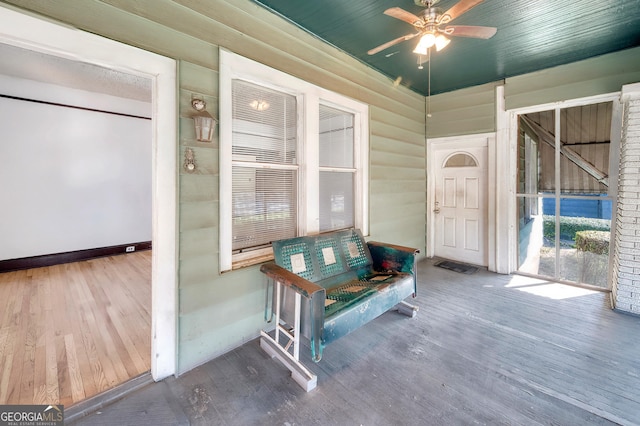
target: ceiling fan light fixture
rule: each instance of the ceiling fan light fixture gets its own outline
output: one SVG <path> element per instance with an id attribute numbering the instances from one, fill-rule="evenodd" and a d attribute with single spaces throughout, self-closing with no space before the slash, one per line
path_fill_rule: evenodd
<path id="1" fill-rule="evenodd" d="M 268 109 L 269 109 L 270 105 L 267 101 L 263 100 L 254 100 L 250 103 L 250 107 L 258 111 L 264 111 Z"/>
<path id="2" fill-rule="evenodd" d="M 443 35 L 441 34 L 436 37 L 435 42 L 436 49 L 437 51 L 441 51 L 443 49 L 452 41 Z"/>
<path id="3" fill-rule="evenodd" d="M 427 55 L 428 49 L 436 44 L 436 36 L 432 33 L 425 33 L 420 39 L 413 52 L 420 55 Z"/>

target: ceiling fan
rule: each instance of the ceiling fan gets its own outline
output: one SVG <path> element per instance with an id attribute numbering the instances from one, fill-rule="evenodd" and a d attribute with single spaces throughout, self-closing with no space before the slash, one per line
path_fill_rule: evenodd
<path id="1" fill-rule="evenodd" d="M 368 55 L 373 55 L 394 45 L 420 36 L 420 39 L 413 52 L 419 55 L 428 57 L 431 47 L 435 47 L 438 52 L 446 47 L 450 41 L 446 36 L 453 36 L 489 39 L 496 33 L 497 28 L 493 27 L 458 25 L 446 25 L 450 22 L 485 0 L 462 0 L 446 11 L 433 7 L 441 0 L 414 0 L 415 4 L 426 8 L 417 16 L 398 7 L 390 8 L 384 11 L 384 14 L 406 22 L 413 26 L 416 32 L 402 36 L 383 44 L 368 51 Z M 424 61 L 421 58 L 420 63 Z"/>

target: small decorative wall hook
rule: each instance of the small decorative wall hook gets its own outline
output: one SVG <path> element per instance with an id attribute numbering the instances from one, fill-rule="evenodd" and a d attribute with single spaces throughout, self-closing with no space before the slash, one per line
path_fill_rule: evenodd
<path id="1" fill-rule="evenodd" d="M 186 148 L 185 151 L 184 169 L 188 172 L 191 173 L 195 171 L 196 169 L 196 165 L 194 153 L 192 149 L 190 148 Z"/>

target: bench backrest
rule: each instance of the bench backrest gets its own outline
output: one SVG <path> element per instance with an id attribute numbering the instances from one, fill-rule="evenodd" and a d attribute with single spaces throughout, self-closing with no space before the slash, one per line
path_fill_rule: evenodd
<path id="1" fill-rule="evenodd" d="M 346 274 L 351 274 L 355 276 L 359 276 L 370 270 L 373 263 L 370 251 L 360 231 L 355 229 L 351 229 L 313 236 L 308 236 L 276 241 L 272 243 L 276 264 L 312 282 L 331 284 L 331 278 Z"/>

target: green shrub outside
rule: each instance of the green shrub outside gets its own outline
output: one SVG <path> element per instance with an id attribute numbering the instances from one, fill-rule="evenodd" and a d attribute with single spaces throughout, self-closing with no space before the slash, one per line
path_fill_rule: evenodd
<path id="1" fill-rule="evenodd" d="M 577 249 L 585 252 L 589 252 L 597 254 L 603 254 L 608 255 L 609 251 L 610 231 L 597 231 L 589 230 L 587 231 L 578 231 L 575 235 L 575 244 Z"/>
<path id="2" fill-rule="evenodd" d="M 607 219 L 600 219 L 562 216 L 560 218 L 560 239 L 563 240 L 575 241 L 576 233 L 582 231 L 603 231 L 610 232 L 611 221 Z M 555 239 L 555 217 L 550 215 L 543 215 L 543 233 L 544 237 L 553 240 Z"/>

